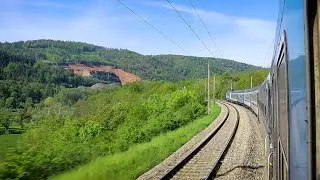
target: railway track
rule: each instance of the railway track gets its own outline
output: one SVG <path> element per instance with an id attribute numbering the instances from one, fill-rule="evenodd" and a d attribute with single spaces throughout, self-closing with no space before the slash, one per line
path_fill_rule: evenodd
<path id="1" fill-rule="evenodd" d="M 174 179 L 210 179 L 214 178 L 220 166 L 222 161 L 230 146 L 233 140 L 237 130 L 239 123 L 239 118 L 240 118 L 238 110 L 232 105 L 224 102 L 223 104 L 227 107 L 228 111 L 228 115 L 226 117 L 212 133 L 211 135 L 189 154 L 186 156 L 174 166 L 170 167 L 168 172 L 160 178 L 161 180 Z"/>

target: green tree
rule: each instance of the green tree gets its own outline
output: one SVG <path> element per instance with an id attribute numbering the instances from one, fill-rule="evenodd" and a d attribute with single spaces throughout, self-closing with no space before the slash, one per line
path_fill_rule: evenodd
<path id="1" fill-rule="evenodd" d="M 17 115 L 15 121 L 16 123 L 20 125 L 21 129 L 25 129 L 24 128 L 25 123 L 28 123 L 31 119 L 32 116 L 31 115 L 29 111 L 28 112 L 28 107 L 24 107 L 26 108 L 20 109 L 18 110 Z"/>
<path id="2" fill-rule="evenodd" d="M 6 99 L 5 106 L 6 107 L 10 109 L 10 108 L 14 108 L 15 104 L 15 100 L 14 97 L 9 97 Z"/>
<path id="3" fill-rule="evenodd" d="M 3 70 L 4 73 L 6 74 L 7 78 L 12 79 L 16 78 L 19 73 L 19 66 L 18 64 L 14 62 L 10 62 Z"/>
<path id="4" fill-rule="evenodd" d="M 12 115 L 11 113 L 8 109 L 2 108 L 0 110 L 0 125 L 4 127 L 5 128 L 5 132 L 7 133 L 9 132 L 9 128 L 13 121 L 12 119 Z"/>

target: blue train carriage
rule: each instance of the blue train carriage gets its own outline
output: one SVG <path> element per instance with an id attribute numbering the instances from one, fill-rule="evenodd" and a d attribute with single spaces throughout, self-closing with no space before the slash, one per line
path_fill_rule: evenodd
<path id="1" fill-rule="evenodd" d="M 260 124 L 264 124 L 266 132 L 269 146 L 268 150 L 269 154 L 269 179 L 320 179 L 320 88 L 320 47 L 319 49 L 320 36 L 319 1 L 303 0 L 281 0 L 273 57 L 269 75 L 259 88 L 256 90 L 251 89 L 239 91 L 229 91 L 226 95 L 226 99 L 249 107 L 257 114 Z"/>
<path id="2" fill-rule="evenodd" d="M 261 122 L 266 122 L 265 126 L 270 137 L 270 153 L 272 168 L 269 175 L 270 179 L 319 179 L 320 159 L 319 155 L 320 149 L 319 140 L 320 142 L 320 125 L 319 121 L 320 117 L 318 107 L 320 101 L 319 64 L 319 20 L 318 13 L 319 1 L 312 1 L 293 0 L 289 1 L 280 1 L 280 17 L 278 22 L 275 49 L 270 71 L 269 80 L 269 85 L 264 82 L 259 89 L 258 102 L 258 117 Z"/>
<path id="3" fill-rule="evenodd" d="M 271 134 L 271 123 L 269 119 L 270 109 L 271 104 L 270 101 L 271 95 L 270 86 L 271 88 L 270 79 L 270 73 L 269 73 L 266 78 L 261 85 L 258 90 L 257 107 L 259 110 L 257 114 L 257 115 L 259 122 L 264 123 L 265 130 L 267 134 Z"/>
<path id="4" fill-rule="evenodd" d="M 315 25 L 309 25 L 316 21 L 315 18 L 318 11 L 317 8 L 319 6 L 316 1 L 300 0 L 289 0 L 285 1 L 280 1 L 280 16 L 278 22 L 274 57 L 271 65 L 270 80 L 272 85 L 271 90 L 270 120 L 272 125 L 273 167 L 272 179 L 315 179 L 318 171 L 315 165 L 315 158 L 317 154 L 314 150 L 313 144 L 309 142 L 315 138 L 312 134 L 313 130 L 312 123 L 316 120 L 311 115 L 314 110 L 315 104 L 311 103 L 311 94 L 315 91 L 311 84 L 314 84 L 312 73 L 309 69 L 314 67 L 309 65 L 311 60 L 309 44 L 313 44 L 309 31 L 315 29 Z M 317 32 L 317 38 L 319 38 L 319 32 Z"/>
<path id="5" fill-rule="evenodd" d="M 228 93 L 226 95 L 226 99 L 233 102 L 250 107 L 256 114 L 258 113 L 257 102 L 257 98 L 258 90 L 260 86 L 250 89 L 242 90 L 238 90 L 228 91 Z"/>

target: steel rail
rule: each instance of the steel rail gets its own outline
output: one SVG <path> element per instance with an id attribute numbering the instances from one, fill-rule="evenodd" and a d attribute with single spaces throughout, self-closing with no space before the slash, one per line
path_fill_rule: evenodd
<path id="1" fill-rule="evenodd" d="M 221 166 L 222 163 L 220 162 L 223 160 L 227 153 L 232 143 L 238 128 L 240 119 L 240 115 L 239 112 L 235 106 L 229 103 L 226 104 L 228 104 L 234 108 L 236 110 L 237 116 L 236 124 L 231 135 L 228 140 L 227 145 L 226 143 L 224 149 L 221 153 L 218 159 L 215 163 L 210 171 L 210 174 L 205 178 L 206 180 L 213 179 L 216 175 L 218 171 Z"/>
<path id="2" fill-rule="evenodd" d="M 208 143 L 219 131 L 223 126 L 229 117 L 230 110 L 228 106 L 226 104 L 222 103 L 220 104 L 224 105 L 227 109 L 227 114 L 225 118 L 223 120 L 202 143 L 195 148 L 192 152 L 187 155 L 173 167 L 164 175 L 159 179 L 163 180 L 167 180 L 170 179 L 176 174 L 197 154 L 205 147 Z M 227 150 L 228 150 L 235 135 L 236 131 L 238 127 L 240 116 L 239 118 L 239 113 L 236 108 L 228 103 L 227 102 L 228 105 L 233 107 L 236 111 L 237 120 L 232 133 L 230 137 L 228 138 L 227 143 L 224 147 L 222 153 L 218 155 L 218 159 L 216 162 L 212 162 L 213 166 L 211 168 L 210 173 L 209 173 L 202 179 L 209 179 L 215 176 L 218 166 L 218 165 L 221 161 L 225 155 Z"/>

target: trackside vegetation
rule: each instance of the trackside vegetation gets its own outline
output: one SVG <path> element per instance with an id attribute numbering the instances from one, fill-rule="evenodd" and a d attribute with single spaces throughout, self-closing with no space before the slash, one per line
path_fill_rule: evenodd
<path id="1" fill-rule="evenodd" d="M 110 179 L 122 179 L 120 180 L 129 179 L 134 179 L 159 163 L 175 151 L 195 135 L 210 124 L 220 113 L 220 107 L 215 104 L 211 107 L 212 113 L 189 123 L 188 124 L 173 131 L 168 132 L 155 137 L 150 142 L 138 144 L 131 147 L 125 152 L 116 153 L 110 156 L 106 156 L 93 161 L 88 164 L 70 172 L 55 177 L 52 179 L 61 180 L 80 180 L 93 179 L 97 180 Z"/>
<path id="2" fill-rule="evenodd" d="M 160 155 L 152 161 L 139 164 L 138 169 L 134 169 L 123 178 L 136 177 L 160 161 L 184 143 L 195 131 L 189 132 L 190 136 L 184 137 L 170 146 L 159 140 L 154 140 L 162 137 L 170 140 L 165 134 L 170 132 L 174 133 L 178 129 L 189 125 L 205 115 L 206 109 L 206 102 L 205 79 L 195 81 L 169 82 L 159 81 L 141 82 L 111 89 L 100 90 L 69 88 L 63 88 L 52 97 L 48 97 L 28 109 L 30 115 L 25 123 L 26 131 L 17 139 L 18 143 L 9 143 L 9 148 L 1 149 L 0 170 L 0 179 L 40 179 L 44 179 L 64 173 L 78 167 L 84 168 L 84 174 L 73 172 L 67 176 L 83 177 L 87 171 L 84 165 L 88 164 L 88 169 L 96 167 L 95 162 L 110 164 L 120 162 L 122 158 L 129 159 L 125 156 L 132 156 L 131 162 L 148 161 L 132 154 L 141 152 L 151 155 L 153 152 Z M 254 76 L 254 84 L 261 83 L 267 73 L 263 71 L 254 71 L 245 73 L 216 75 L 216 98 L 223 98 L 232 79 L 236 88 L 247 88 L 250 84 L 250 75 Z M 160 148 L 158 153 L 147 148 L 153 146 L 151 141 L 158 145 L 155 149 Z M 105 169 L 105 174 L 115 174 L 114 169 Z M 124 169 L 129 168 L 130 162 L 126 162 Z M 168 149 L 160 149 L 161 144 Z M 17 112 L 16 117 L 23 117 Z M 168 135 L 176 137 L 173 133 Z M 2 134 L 0 141 L 4 138 Z"/>
<path id="3" fill-rule="evenodd" d="M 178 83 L 164 82 L 143 82 L 124 86 L 113 89 L 91 92 L 90 90 L 68 89 L 61 91 L 54 97 L 49 97 L 39 104 L 32 114 L 29 127 L 15 147 L 5 154 L 4 158 L 0 160 L 0 179 L 42 179 L 59 174 L 90 162 L 100 157 L 110 157 L 114 154 L 127 151 L 132 147 L 138 144 L 149 142 L 155 137 L 165 133 L 174 131 L 205 115 L 206 109 L 205 92 L 201 81 L 187 81 Z M 182 141 L 174 145 L 167 150 L 163 150 L 166 156 L 188 139 L 182 139 Z M 150 166 L 156 162 L 152 162 L 136 172 L 140 172 Z M 198 130 L 189 133 L 189 138 Z M 201 127 L 199 124 L 194 127 Z M 131 161 L 139 161 L 139 159 L 133 160 Z M 142 148 L 147 145 L 139 147 Z"/>
<path id="4" fill-rule="evenodd" d="M 235 89 L 244 89 L 250 87 L 250 76 L 253 76 L 253 86 L 260 84 L 264 79 L 268 71 L 259 67 L 224 59 L 214 58 L 208 58 L 174 55 L 143 55 L 127 50 L 106 48 L 85 43 L 65 41 L 43 40 L 13 42 L 0 43 L 0 179 L 44 179 L 56 177 L 85 178 L 86 176 L 94 178 L 106 178 L 117 179 L 112 174 L 124 179 L 136 177 L 156 164 L 166 157 L 212 121 L 213 117 L 206 116 L 206 80 L 201 78 L 206 77 L 206 67 L 209 60 L 211 71 L 216 74 L 216 86 L 215 97 L 221 99 L 229 89 L 232 81 Z M 87 65 L 106 65 L 121 69 L 140 76 L 142 82 L 121 86 L 109 86 L 105 89 L 85 88 L 100 83 L 120 82 L 118 77 L 105 73 L 97 73 L 89 77 L 80 76 L 68 70 L 63 67 L 75 63 L 79 63 Z M 93 176 L 88 172 L 92 168 L 96 169 L 97 176 Z M 110 168 L 98 167 L 100 163 Z M 214 112 L 218 113 L 218 109 L 214 106 Z M 80 168 L 84 173 L 78 173 Z M 124 168 L 120 170 L 115 168 Z"/>
<path id="5" fill-rule="evenodd" d="M 224 73 L 220 75 L 218 73 L 216 76 L 216 84 L 215 97 L 219 99 L 224 99 L 226 94 L 230 89 L 231 85 L 231 81 L 233 85 L 233 89 L 236 90 L 246 89 L 250 88 L 251 83 L 250 81 L 252 75 L 252 83 L 253 87 L 255 87 L 261 84 L 264 80 L 268 74 L 268 69 L 260 69 L 262 70 L 250 71 L 243 72 L 229 73 Z M 211 80 L 211 82 L 213 78 L 212 76 Z M 213 82 L 210 83 L 213 84 Z"/>

